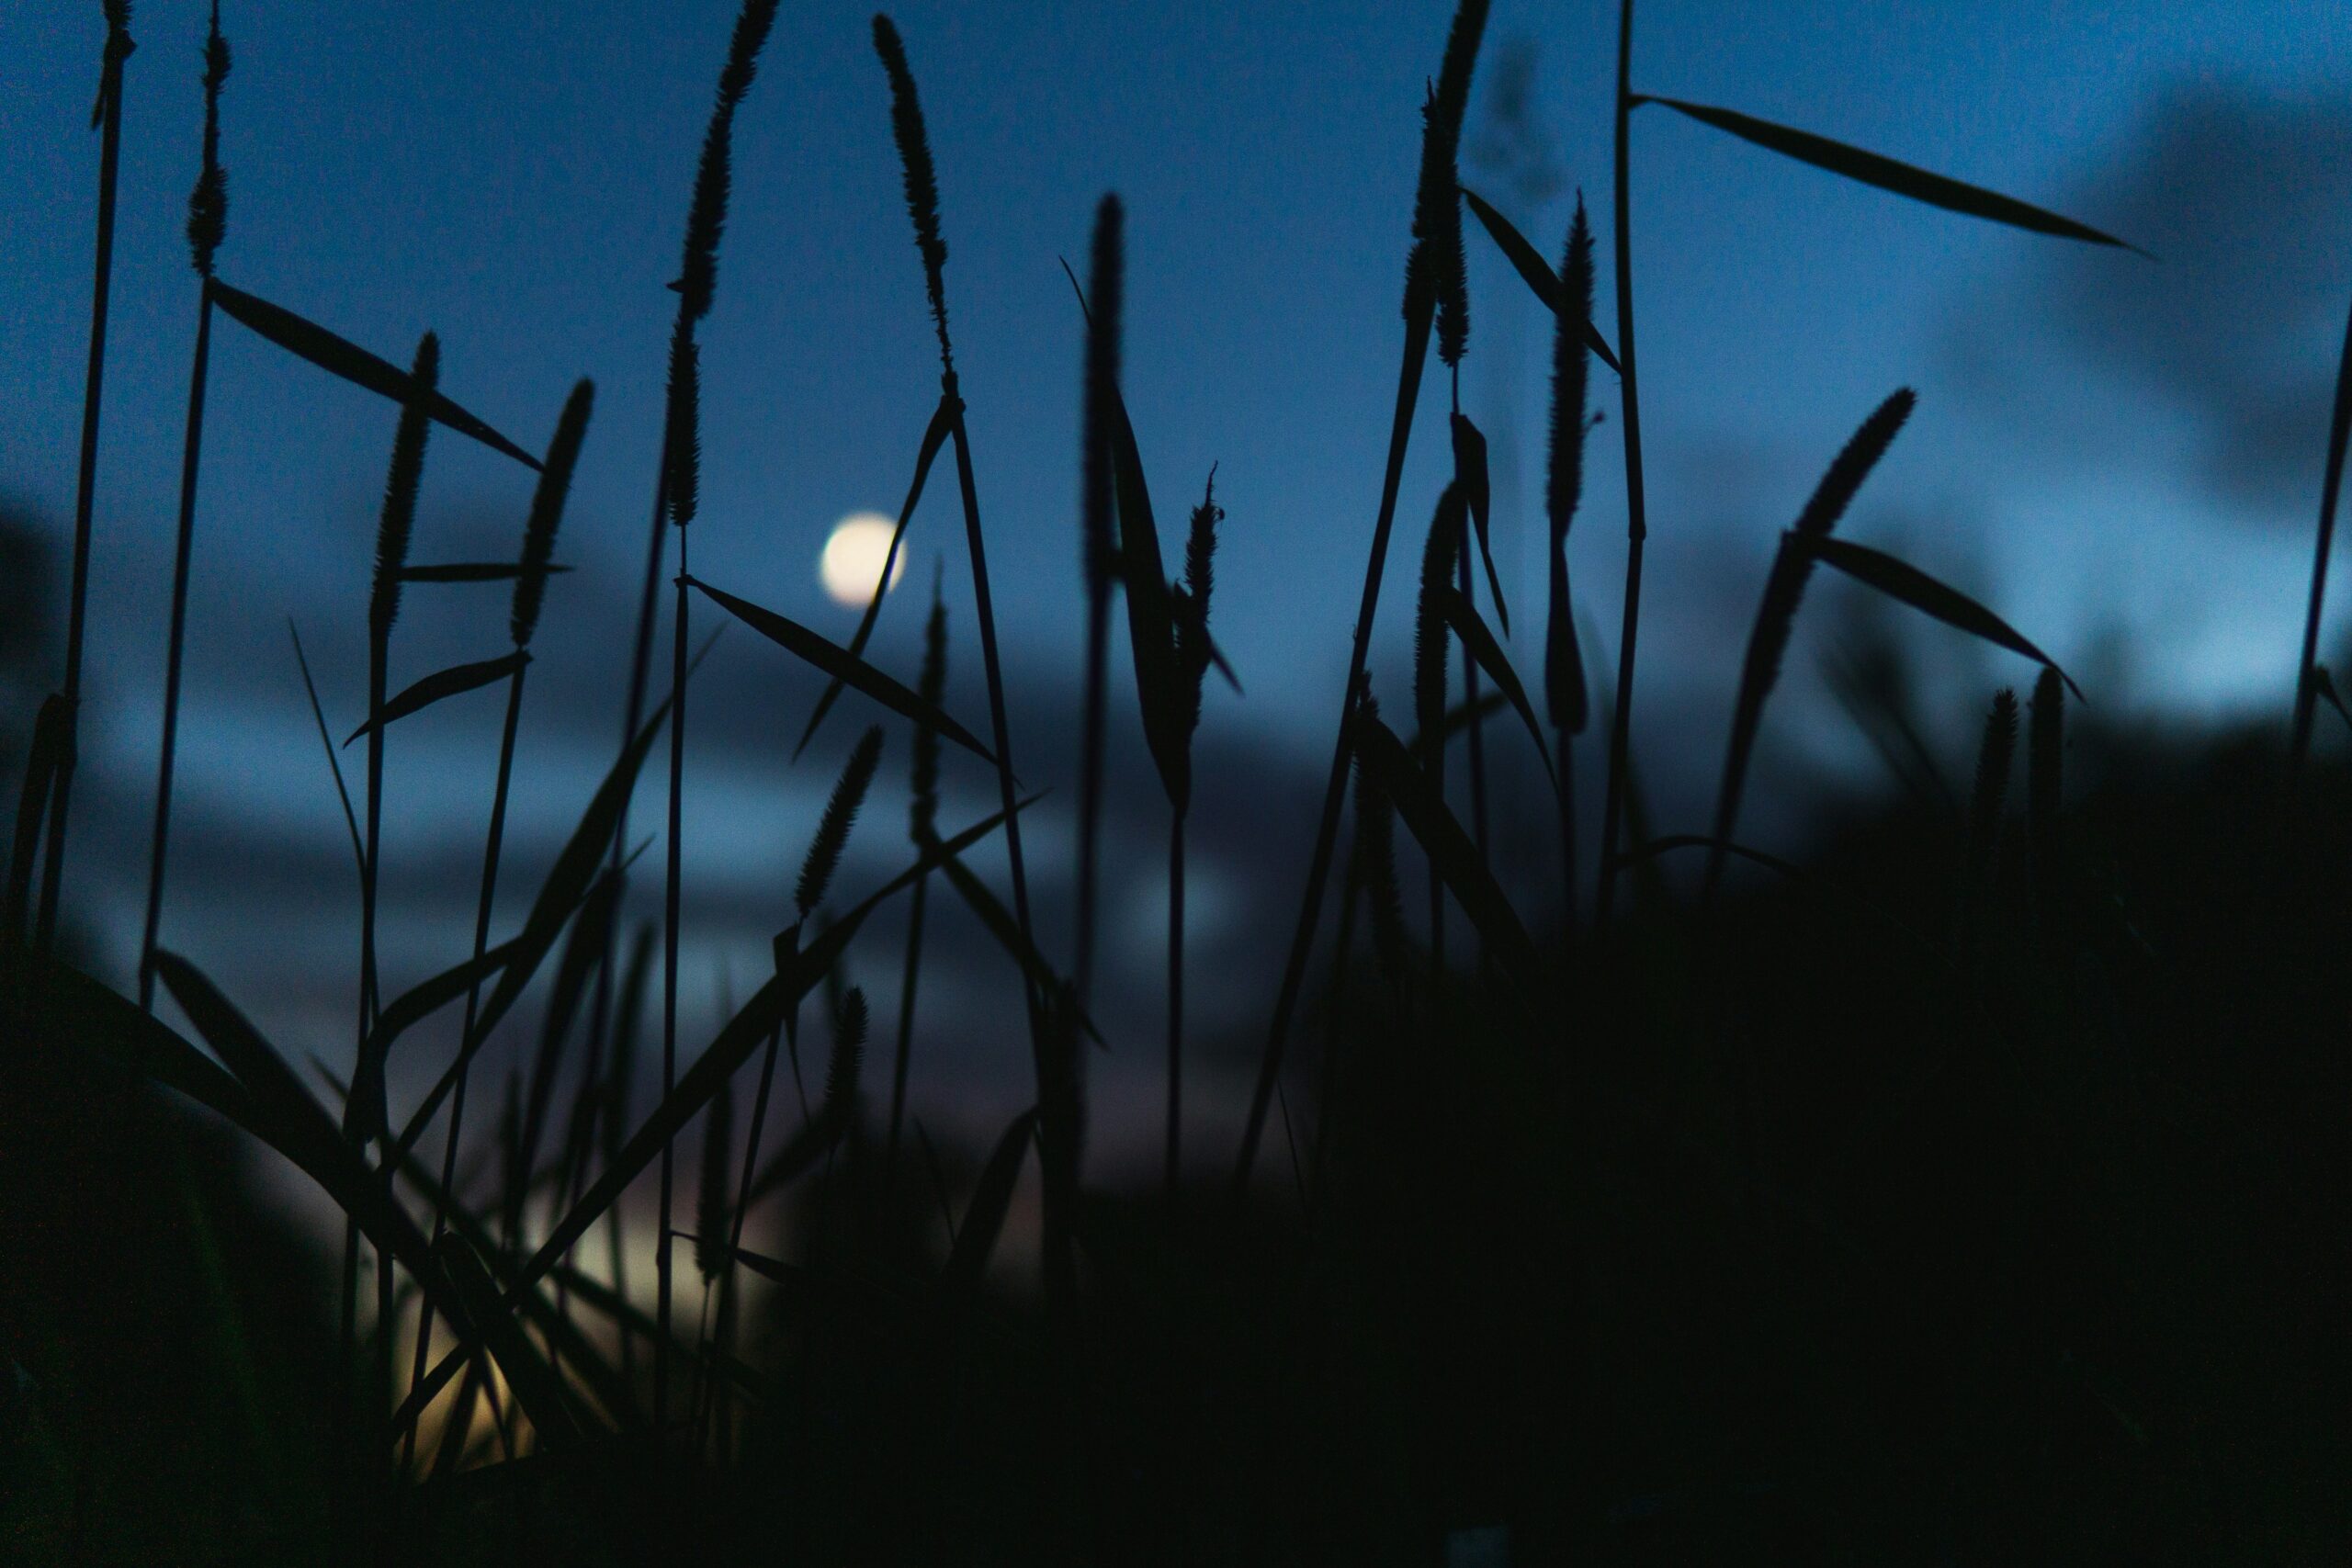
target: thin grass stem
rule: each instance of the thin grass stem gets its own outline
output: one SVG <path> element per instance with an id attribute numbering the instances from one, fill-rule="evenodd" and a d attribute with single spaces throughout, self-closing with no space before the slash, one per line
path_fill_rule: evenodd
<path id="1" fill-rule="evenodd" d="M 1596 923 L 1606 923 L 1612 910 L 1627 779 L 1644 550 L 1647 532 L 1640 427 L 1630 224 L 1629 124 L 1633 102 L 1629 77 L 1634 0 L 1621 0 L 1614 136 L 1613 237 L 1619 360 L 1621 374 L 1628 544 L 1623 608 L 1602 815 L 1602 847 L 1595 916 Z"/>
<path id="2" fill-rule="evenodd" d="M 153 963 L 157 945 L 167 856 L 189 579 L 209 366 L 212 298 L 209 285 L 202 292 L 187 402 L 169 625 L 162 733 L 146 903 L 138 972 L 139 999 L 142 1010 L 153 1011 L 154 982 Z"/>

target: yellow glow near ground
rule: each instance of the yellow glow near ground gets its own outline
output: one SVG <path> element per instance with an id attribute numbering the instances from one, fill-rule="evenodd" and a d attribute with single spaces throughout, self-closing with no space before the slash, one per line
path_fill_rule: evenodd
<path id="1" fill-rule="evenodd" d="M 864 608 L 870 601 L 886 558 L 895 525 L 892 519 L 872 513 L 855 513 L 842 519 L 832 529 L 821 552 L 819 567 L 820 581 L 829 596 L 843 606 Z M 904 575 L 905 551 L 893 564 L 889 586 L 894 588 Z"/>

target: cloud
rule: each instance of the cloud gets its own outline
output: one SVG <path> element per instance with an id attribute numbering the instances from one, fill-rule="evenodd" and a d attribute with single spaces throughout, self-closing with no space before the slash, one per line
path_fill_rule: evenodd
<path id="1" fill-rule="evenodd" d="M 2018 274 L 1969 309 L 1972 359 L 2007 358 L 2018 339 L 2044 342 L 2061 364 L 2025 374 L 2107 380 L 2132 398 L 2154 395 L 2188 421 L 2182 476 L 2225 512 L 2268 524 L 2303 526 L 2316 494 L 2347 299 L 2352 299 L 2352 105 L 2338 94 L 2267 92 L 2243 82 L 2179 83 L 2153 97 L 2112 155 L 2080 181 L 2074 204 L 2161 259 L 2150 265 L 2078 247 L 2037 247 Z M 1985 389 L 1996 398 L 2043 401 L 2058 394 L 1994 378 Z"/>

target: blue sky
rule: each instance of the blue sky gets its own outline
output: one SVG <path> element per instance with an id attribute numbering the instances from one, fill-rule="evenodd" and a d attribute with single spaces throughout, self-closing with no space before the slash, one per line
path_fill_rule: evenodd
<path id="1" fill-rule="evenodd" d="M 1795 123 L 2052 206 L 2144 245 L 2161 263 L 2019 234 L 1847 186 L 1655 109 L 1635 118 L 1634 230 L 1653 535 L 1638 738 L 1661 775 L 1702 777 L 1717 764 L 1739 644 L 1775 537 L 1851 426 L 1895 385 L 1916 385 L 1922 406 L 1849 524 L 1984 594 L 2063 660 L 2113 674 L 2091 700 L 2202 716 L 2284 706 L 2292 667 L 2332 365 L 2352 279 L 2352 19 L 2337 3 L 2160 0 L 2136 5 L 1682 4 L 1641 6 L 1634 85 Z M 1065 783 L 1075 745 L 1060 699 L 1080 649 L 1075 506 L 1079 321 L 1057 257 L 1082 258 L 1095 198 L 1117 188 L 1129 210 L 1127 393 L 1163 513 L 1189 503 L 1214 461 L 1227 519 L 1216 617 L 1249 697 L 1212 693 L 1202 741 L 1309 782 L 1337 702 L 1392 398 L 1422 82 L 1436 71 L 1447 7 L 1193 3 L 1180 6 L 910 6 L 899 9 L 941 167 L 949 296 L 1010 664 L 1035 699 L 1015 747 L 1038 782 Z M 443 334 L 445 389 L 526 446 L 542 445 L 574 376 L 600 386 L 544 634 L 526 845 L 560 833 L 612 740 L 651 479 L 672 276 L 695 152 L 734 7 L 723 0 L 488 6 L 437 0 L 231 4 L 223 19 L 237 55 L 223 115 L 232 206 L 220 274 L 401 360 L 424 327 Z M 895 505 L 936 385 L 865 10 L 787 6 L 737 127 L 735 195 L 706 344 L 705 483 L 696 572 L 845 637 L 814 575 L 824 530 L 844 513 Z M 195 588 L 183 800 L 228 867 L 262 825 L 309 857 L 285 873 L 343 908 L 348 864 L 283 636 L 297 613 L 344 728 L 361 700 L 359 617 L 391 412 L 228 328 L 217 337 Z M 198 151 L 199 4 L 148 0 L 133 22 L 84 746 L 107 863 L 136 863 L 154 741 L 181 412 L 198 290 L 179 230 Z M 0 190 L 0 491 L 57 526 L 71 515 L 96 143 L 85 128 L 101 34 L 97 6 L 44 2 L 0 13 L 0 141 L 11 152 Z M 736 897 L 748 975 L 831 762 L 782 767 L 808 694 L 743 638 L 713 660 L 716 713 L 696 765 L 713 826 L 688 864 Z M 1554 253 L 1581 185 L 1606 241 L 1613 6 L 1498 5 L 1471 115 L 1492 137 L 1506 57 L 1526 51 L 1522 139 L 1557 179 L 1467 159 L 1464 174 Z M 1475 233 L 1464 408 L 1498 443 L 1507 592 L 1535 609 L 1545 322 Z M 489 712 L 453 716 L 395 743 L 390 841 L 419 862 L 460 865 L 486 793 Z M 430 456 L 419 558 L 510 552 L 528 476 L 444 433 Z M 1595 619 L 1613 626 L 1623 537 L 1613 379 L 1603 375 L 1575 569 Z M 503 648 L 503 595 L 474 589 L 412 611 L 395 678 Z M 1408 473 L 1393 586 L 1406 582 L 1444 460 L 1441 407 L 1428 406 Z M 946 551 L 951 613 L 969 636 L 952 492 L 936 487 L 914 530 L 918 588 Z M 1931 633 L 1920 645 L 1959 716 L 2018 671 Z M 1835 725 L 1791 726 L 1781 777 L 1854 753 Z M 879 656 L 910 672 L 919 610 L 911 595 L 886 615 Z M 1410 605 L 1390 592 L 1379 646 L 1396 684 Z M 1259 1018 L 1272 991 L 1241 965 L 1228 1021 Z M 1148 875 L 1130 887 L 1137 953 L 1151 942 Z M 133 885 L 96 874 L 91 897 L 120 910 Z M 982 714 L 967 646 L 953 701 Z M 1829 627 L 1854 606 L 1827 592 L 1807 613 Z M 1219 919 L 1214 848 L 1199 918 Z"/>

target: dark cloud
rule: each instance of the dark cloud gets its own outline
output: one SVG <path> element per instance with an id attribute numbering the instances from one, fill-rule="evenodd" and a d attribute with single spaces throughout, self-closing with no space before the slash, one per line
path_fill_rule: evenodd
<path id="1" fill-rule="evenodd" d="M 1534 100 L 1538 57 L 1536 41 L 1523 34 L 1512 34 L 1500 41 L 1487 72 L 1476 115 L 1464 147 L 1464 157 L 1475 174 L 1494 178 L 1521 209 L 1539 206 L 1562 193 L 1566 181 L 1554 135 Z"/>
<path id="2" fill-rule="evenodd" d="M 2153 264 L 2080 247 L 2039 247 L 2000 308 L 1973 312 L 1980 334 L 2042 336 L 2072 362 L 2060 376 L 2088 370 L 2120 382 L 2133 396 L 2154 394 L 2188 417 L 2193 432 L 2186 474 L 2228 509 L 2278 525 L 2304 524 L 2316 495 L 2347 298 L 2352 299 L 2352 102 L 2339 94 L 2289 94 L 2223 81 L 2176 85 L 2152 99 L 2113 156 L 2080 183 L 2075 201 L 2098 222 L 2161 258 Z M 2018 393 L 2038 403 L 2056 395 L 2046 389 Z"/>

